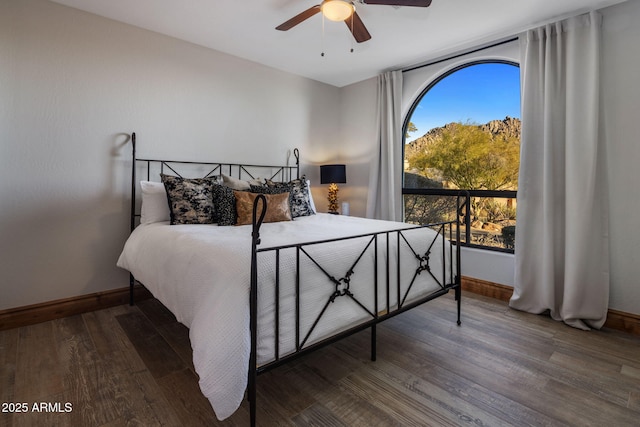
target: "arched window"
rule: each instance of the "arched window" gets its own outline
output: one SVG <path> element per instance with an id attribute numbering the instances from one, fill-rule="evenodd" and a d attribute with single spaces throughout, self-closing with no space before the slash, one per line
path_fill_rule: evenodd
<path id="1" fill-rule="evenodd" d="M 520 89 L 519 68 L 516 63 L 501 61 L 483 61 L 469 63 L 449 71 L 429 84 L 411 107 L 404 124 L 404 151 L 403 192 L 405 221 L 413 223 L 431 223 L 453 219 L 455 215 L 455 197 L 461 188 L 471 193 L 471 201 L 466 220 L 465 241 L 467 245 L 500 250 L 513 251 L 513 237 L 515 229 L 515 200 L 518 182 L 520 136 Z"/>

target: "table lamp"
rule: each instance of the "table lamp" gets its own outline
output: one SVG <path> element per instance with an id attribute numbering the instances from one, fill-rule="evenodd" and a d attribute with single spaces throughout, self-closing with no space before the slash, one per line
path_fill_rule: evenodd
<path id="1" fill-rule="evenodd" d="M 338 214 L 338 183 L 346 183 L 346 169 L 345 165 L 339 164 L 332 164 L 330 165 L 324 165 L 320 166 L 321 178 L 320 176 L 321 184 L 329 184 L 328 195 L 328 209 L 330 214 Z"/>

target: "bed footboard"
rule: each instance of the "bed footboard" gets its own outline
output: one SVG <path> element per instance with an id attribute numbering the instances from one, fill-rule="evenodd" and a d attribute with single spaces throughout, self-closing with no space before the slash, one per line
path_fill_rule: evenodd
<path id="1" fill-rule="evenodd" d="M 401 228 L 393 230 L 284 246 L 260 248 L 260 230 L 266 209 L 266 198 L 259 196 L 253 205 L 250 306 L 251 349 L 247 397 L 249 401 L 251 425 L 256 424 L 256 388 L 258 375 L 357 332 L 367 329 L 371 330 L 370 356 L 372 361 L 376 361 L 376 325 L 381 322 L 443 295 L 453 290 L 457 304 L 456 324 L 461 325 L 461 279 L 460 246 L 456 244 L 460 239 L 460 225 L 458 220 L 427 225 Z M 275 262 L 274 273 L 275 303 L 273 329 L 273 359 L 261 363 L 258 359 L 259 325 L 259 290 L 260 282 L 258 257 L 266 255 Z M 280 283 L 282 274 L 280 264 L 286 250 L 290 256 L 295 252 L 295 348 L 283 350 L 281 355 Z M 321 272 L 330 291 L 324 300 L 318 301 L 319 309 L 303 327 L 301 323 L 301 264 L 303 260 Z M 319 325 L 327 315 L 327 308 L 339 300 L 347 300 L 362 313 L 363 319 L 327 336 L 313 337 Z M 320 245 L 349 243 L 357 239 L 361 247 L 340 276 L 335 275 L 314 254 L 313 247 Z M 357 270 L 362 271 L 363 258 L 373 264 L 373 271 L 366 277 L 371 277 L 372 293 L 364 296 L 352 287 Z M 416 235 L 422 232 L 427 235 L 426 229 L 435 230 L 419 248 L 416 242 Z M 431 288 L 417 292 L 420 283 L 426 280 L 433 284 Z M 462 194 L 458 198 L 458 212 L 468 197 Z"/>

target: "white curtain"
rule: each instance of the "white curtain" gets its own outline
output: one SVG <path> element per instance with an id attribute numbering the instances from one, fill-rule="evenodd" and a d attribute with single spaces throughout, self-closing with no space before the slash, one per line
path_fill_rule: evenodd
<path id="1" fill-rule="evenodd" d="M 401 106 L 402 84 L 402 71 L 389 71 L 378 76 L 377 108 L 378 112 L 377 126 L 378 128 L 376 149 L 373 156 L 371 164 L 366 215 L 370 218 L 382 219 L 396 221 L 402 221 L 402 202 L 401 191 L 402 181 L 401 169 L 403 165 L 402 154 L 402 127 Z"/>
<path id="2" fill-rule="evenodd" d="M 608 211 L 606 174 L 599 97 L 601 17 L 596 11 L 530 31 L 521 36 L 522 56 L 521 70 L 522 112 L 521 158 L 518 193 L 515 261 L 516 265 L 514 293 L 510 301 L 510 307 L 534 313 L 548 312 L 555 319 L 581 329 L 600 328 L 606 320 L 609 297 Z"/>

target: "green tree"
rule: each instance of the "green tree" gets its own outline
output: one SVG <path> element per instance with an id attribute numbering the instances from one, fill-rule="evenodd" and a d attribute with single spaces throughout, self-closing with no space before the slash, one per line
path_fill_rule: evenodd
<path id="1" fill-rule="evenodd" d="M 412 133 L 417 131 L 418 129 L 413 122 L 409 122 L 407 125 L 407 126 L 405 134 L 405 138 L 409 138 L 409 133 Z"/>
<path id="2" fill-rule="evenodd" d="M 442 136 L 429 145 L 423 152 L 415 153 L 408 158 L 410 167 L 415 168 L 428 178 L 435 179 L 439 178 L 452 184 L 458 188 L 467 189 L 499 190 L 517 188 L 519 161 L 519 139 L 502 135 L 496 135 L 483 131 L 479 126 L 471 124 L 454 123 L 443 130 Z"/>

